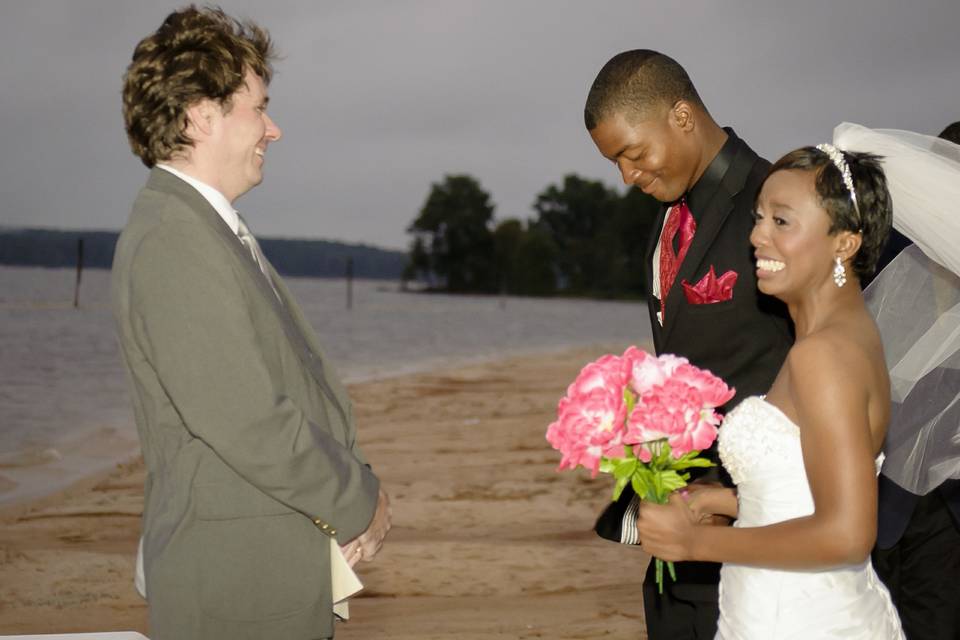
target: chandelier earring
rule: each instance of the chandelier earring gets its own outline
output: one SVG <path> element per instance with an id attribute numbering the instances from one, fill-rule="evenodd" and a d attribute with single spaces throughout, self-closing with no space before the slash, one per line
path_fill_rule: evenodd
<path id="1" fill-rule="evenodd" d="M 844 267 L 840 256 L 835 256 L 835 265 L 833 271 L 833 280 L 838 288 L 843 287 L 846 283 L 847 279 Z"/>

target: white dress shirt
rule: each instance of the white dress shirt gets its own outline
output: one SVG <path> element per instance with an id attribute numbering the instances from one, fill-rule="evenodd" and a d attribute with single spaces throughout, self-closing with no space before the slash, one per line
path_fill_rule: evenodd
<path id="1" fill-rule="evenodd" d="M 661 293 L 660 267 L 661 247 L 661 241 L 664 228 L 672 207 L 669 207 L 666 213 L 663 224 L 658 232 L 658 241 L 652 259 L 652 271 L 651 294 L 658 300 L 662 300 Z M 657 311 L 656 316 L 661 326 L 663 325 L 663 317 L 661 311 Z"/>
<path id="2" fill-rule="evenodd" d="M 221 192 L 201 181 L 165 164 L 157 163 L 156 167 L 169 172 L 194 187 L 217 212 L 232 231 L 237 235 L 239 227 L 239 219 L 238 214 L 229 201 Z"/>

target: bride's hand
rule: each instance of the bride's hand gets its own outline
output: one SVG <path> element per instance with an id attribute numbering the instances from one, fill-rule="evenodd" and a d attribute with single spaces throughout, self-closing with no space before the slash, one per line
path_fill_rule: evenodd
<path id="1" fill-rule="evenodd" d="M 676 492 L 686 500 L 688 506 L 696 517 L 698 524 L 728 525 L 731 519 L 736 518 L 738 510 L 737 498 L 734 490 L 717 483 L 694 483 Z"/>
<path id="2" fill-rule="evenodd" d="M 644 501 L 640 502 L 637 527 L 642 548 L 648 553 L 665 561 L 679 561 L 691 559 L 691 551 L 697 520 L 696 516 L 680 495 L 672 494 L 667 505 L 660 505 Z"/>

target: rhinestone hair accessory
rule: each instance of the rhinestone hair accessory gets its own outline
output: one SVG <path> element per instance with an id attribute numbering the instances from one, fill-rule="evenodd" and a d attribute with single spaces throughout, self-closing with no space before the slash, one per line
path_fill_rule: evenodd
<path id="1" fill-rule="evenodd" d="M 818 150 L 826 154 L 834 165 L 840 171 L 843 182 L 848 191 L 855 210 L 859 219 L 862 220 L 859 209 L 856 192 L 854 186 L 852 174 L 842 152 L 832 144 L 826 143 L 816 145 Z"/>

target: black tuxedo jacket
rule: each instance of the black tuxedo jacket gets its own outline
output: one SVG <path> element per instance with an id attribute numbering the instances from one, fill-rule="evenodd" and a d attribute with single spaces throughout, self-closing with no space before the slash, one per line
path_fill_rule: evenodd
<path id="1" fill-rule="evenodd" d="M 709 370 L 735 389 L 737 394 L 722 410 L 727 411 L 749 396 L 768 392 L 793 342 L 792 328 L 785 304 L 758 291 L 755 269 L 754 251 L 749 240 L 754 223 L 755 198 L 770 166 L 730 129 L 726 129 L 729 139 L 685 198 L 697 225 L 694 237 L 671 288 L 666 294 L 663 325 L 656 319 L 661 302 L 652 295 L 647 297 L 656 354 L 670 353 L 687 358 L 693 365 Z M 720 564 L 687 562 L 677 564 L 677 583 L 669 586 L 674 597 L 715 603 Z M 712 267 L 718 277 L 731 270 L 738 274 L 731 300 L 707 304 L 691 304 L 685 296 L 682 283 L 697 284 Z M 668 207 L 663 207 L 656 221 L 644 259 L 648 282 L 653 283 L 653 258 Z M 718 466 L 701 475 L 732 485 L 728 475 Z M 715 444 L 705 455 L 719 463 Z M 652 584 L 652 573 L 648 571 L 646 583 Z"/>
<path id="2" fill-rule="evenodd" d="M 749 238 L 754 222 L 753 215 L 756 194 L 771 165 L 728 129 L 728 141 L 688 195 L 687 201 L 697 225 L 693 240 L 666 299 L 663 327 L 656 318 L 661 302 L 650 294 L 648 304 L 655 349 L 658 354 L 670 353 L 687 358 L 693 365 L 708 369 L 736 389 L 736 395 L 724 408 L 729 410 L 747 396 L 767 393 L 794 340 L 787 310 L 781 302 L 758 291 L 753 253 Z M 684 294 L 681 282 L 698 283 L 712 266 L 718 278 L 731 269 L 738 275 L 731 300 L 709 304 L 690 304 Z M 663 207 L 657 220 L 644 259 L 648 282 L 653 282 L 652 261 L 668 206 Z"/>

